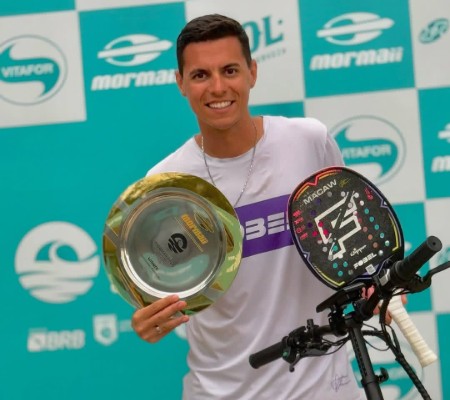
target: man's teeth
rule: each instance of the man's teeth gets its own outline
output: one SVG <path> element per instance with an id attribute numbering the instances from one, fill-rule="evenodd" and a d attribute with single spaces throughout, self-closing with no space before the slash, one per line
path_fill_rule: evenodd
<path id="1" fill-rule="evenodd" d="M 211 103 L 210 102 L 209 107 L 217 109 L 228 107 L 230 104 L 231 106 L 231 101 L 222 101 L 224 102 Z"/>

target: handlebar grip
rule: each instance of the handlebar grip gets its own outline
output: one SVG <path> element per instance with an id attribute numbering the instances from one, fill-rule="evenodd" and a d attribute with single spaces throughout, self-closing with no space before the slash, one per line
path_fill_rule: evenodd
<path id="1" fill-rule="evenodd" d="M 280 342 L 275 344 L 268 347 L 249 356 L 249 362 L 252 367 L 256 369 L 277 359 L 282 357 L 285 346 L 285 341 L 284 339 Z"/>
<path id="2" fill-rule="evenodd" d="M 429 347 L 412 321 L 403 305 L 403 304 L 399 296 L 393 296 L 388 305 L 388 310 L 395 322 L 410 345 L 413 351 L 417 357 L 422 367 L 425 367 L 437 360 L 437 356 Z"/>
<path id="3" fill-rule="evenodd" d="M 395 262 L 391 270 L 390 279 L 393 284 L 401 285 L 409 282 L 420 268 L 436 253 L 442 249 L 442 243 L 436 236 L 429 236 L 415 251 L 402 260 Z"/>

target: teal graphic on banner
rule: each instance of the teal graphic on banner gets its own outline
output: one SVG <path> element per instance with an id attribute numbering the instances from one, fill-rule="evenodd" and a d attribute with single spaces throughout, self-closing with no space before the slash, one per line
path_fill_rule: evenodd
<path id="1" fill-rule="evenodd" d="M 306 91 L 308 97 L 408 87 L 414 86 L 408 3 L 404 0 L 397 2 L 394 8 L 389 0 L 366 3 L 354 0 L 334 2 L 331 6 L 329 1 L 323 0 L 312 2 L 299 0 L 301 9 L 301 23 L 303 44 Z"/>
<path id="2" fill-rule="evenodd" d="M 128 9 L 91 11 L 81 13 L 81 21 L 83 40 L 83 58 L 85 63 L 86 79 L 86 92 L 128 90 L 141 90 L 175 84 L 175 71 L 176 67 L 175 50 L 175 43 L 178 31 L 175 27 L 184 25 L 184 9 L 178 4 L 164 6 L 138 7 Z"/>
<path id="3" fill-rule="evenodd" d="M 448 110 L 448 106 L 450 103 L 450 88 L 443 88 L 441 89 L 419 90 L 419 99 L 421 115 L 424 168 L 426 177 L 426 187 L 427 197 L 434 198 L 450 196 L 450 116 Z"/>
<path id="4" fill-rule="evenodd" d="M 370 176 L 376 185 L 391 179 L 400 168 L 403 163 L 405 154 L 405 147 L 404 140 L 401 133 L 393 124 L 380 118 L 372 116 L 359 116 L 344 121 L 332 128 L 330 132 L 335 138 L 341 150 L 346 165 L 355 169 L 364 168 L 366 175 L 370 170 Z"/>
<path id="5" fill-rule="evenodd" d="M 47 0 L 43 1 L 27 0 L 23 0 L 19 1 L 4 1 L 0 2 L 0 16 L 4 16 L 20 14 L 27 14 L 68 10 L 73 10 L 75 7 L 75 0 Z"/>
<path id="6" fill-rule="evenodd" d="M 412 203 L 410 204 L 400 204 L 394 205 L 394 209 L 398 217 L 403 232 L 405 245 L 405 256 L 409 255 L 416 248 L 427 238 L 427 231 L 425 225 L 425 215 L 423 203 Z M 430 290 L 427 290 L 408 297 L 408 301 L 406 307 L 409 312 L 428 311 L 432 311 L 431 295 Z M 419 272 L 423 275 L 427 272 L 429 268 L 428 264 L 424 265 Z M 416 190 L 412 186 L 409 190 Z"/>
<path id="7" fill-rule="evenodd" d="M 35 104 L 46 100 L 54 95 L 64 83 L 67 70 L 67 65 L 65 57 L 61 50 L 53 43 L 47 39 L 36 36 L 21 36 L 10 39 L 6 43 L 0 44 L 0 80 L 3 84 L 0 88 L 0 96 L 7 101 L 16 104 Z M 38 84 L 38 90 L 35 89 Z"/>
<path id="8" fill-rule="evenodd" d="M 425 44 L 434 42 L 438 40 L 448 31 L 449 27 L 449 20 L 445 18 L 439 18 L 432 21 L 420 32 L 419 39 L 421 43 Z"/>

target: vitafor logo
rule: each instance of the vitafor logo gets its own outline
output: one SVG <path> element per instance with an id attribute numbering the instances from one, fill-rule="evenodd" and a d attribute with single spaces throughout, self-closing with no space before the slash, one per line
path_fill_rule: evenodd
<path id="1" fill-rule="evenodd" d="M 64 222 L 49 222 L 36 227 L 25 235 L 18 247 L 15 259 L 15 266 L 21 285 L 30 292 L 32 296 L 42 301 L 50 303 L 65 303 L 75 300 L 77 296 L 84 294 L 92 287 L 94 278 L 99 274 L 99 257 L 95 254 L 97 250 L 96 244 L 88 234 L 76 225 Z"/>
<path id="2" fill-rule="evenodd" d="M 0 97 L 11 103 L 21 105 L 30 105 L 39 103 L 47 100 L 56 94 L 62 86 L 65 80 L 67 72 L 67 65 L 65 57 L 61 50 L 51 41 L 42 37 L 36 36 L 20 36 L 11 39 L 5 42 L 0 45 Z"/>
<path id="3" fill-rule="evenodd" d="M 351 46 L 369 42 L 382 35 L 383 31 L 390 28 L 394 25 L 394 20 L 387 18 L 382 18 L 376 14 L 364 12 L 356 12 L 341 15 L 332 19 L 324 24 L 323 29 L 317 30 L 317 36 L 333 44 L 341 46 Z M 318 70 L 337 69 L 353 67 L 363 67 L 373 65 L 382 64 L 397 63 L 403 61 L 403 47 L 391 47 L 387 48 L 377 48 L 321 54 L 314 55 L 311 59 L 309 68 L 312 70 Z"/>
<path id="4" fill-rule="evenodd" d="M 61 351 L 62 350 L 78 350 L 84 348 L 85 344 L 85 332 L 80 329 L 72 330 L 50 331 L 44 328 L 37 329 L 33 329 L 29 331 L 27 343 L 27 351 L 32 352 Z"/>
<path id="5" fill-rule="evenodd" d="M 430 22 L 424 29 L 420 32 L 419 37 L 420 42 L 424 44 L 432 43 L 439 39 L 448 31 L 449 27 L 449 20 L 445 18 L 440 18 Z"/>
<path id="6" fill-rule="evenodd" d="M 95 315 L 93 318 L 94 332 L 94 336 L 95 340 L 103 345 L 108 346 L 112 344 L 117 341 L 118 337 L 118 325 L 117 316 L 114 314 L 109 314 L 105 315 Z"/>
<path id="7" fill-rule="evenodd" d="M 448 172 L 450 171 L 450 155 L 441 155 L 433 158 L 432 161 L 431 169 L 433 173 Z M 450 124 L 449 122 L 442 131 L 438 132 L 438 138 L 445 141 L 449 144 L 447 147 L 448 149 L 448 153 L 450 153 Z"/>
<path id="8" fill-rule="evenodd" d="M 405 146 L 403 138 L 400 132 L 394 125 L 389 122 L 379 118 L 370 116 L 360 116 L 344 121 L 332 129 L 330 133 L 334 136 L 341 150 L 346 165 L 358 171 L 376 184 L 382 183 L 390 179 L 397 173 L 404 161 L 405 155 Z"/>
<path id="9" fill-rule="evenodd" d="M 108 63 L 120 67 L 125 67 L 129 68 L 143 65 L 156 59 L 164 52 L 172 47 L 172 42 L 165 40 L 161 40 L 155 36 L 144 34 L 131 34 L 117 38 L 105 45 L 104 49 L 98 52 L 98 58 L 103 59 Z M 171 84 L 175 83 L 175 69 L 162 69 L 158 70 L 138 70 L 121 73 L 100 75 L 94 76 L 91 85 L 92 91 L 101 90 L 122 89 L 132 87 L 142 87 Z"/>
<path id="10" fill-rule="evenodd" d="M 286 47 L 282 45 L 284 40 L 283 21 L 282 19 L 276 19 L 272 16 L 265 16 L 259 21 L 251 21 L 243 23 L 243 26 L 249 36 L 251 51 L 254 55 L 254 59 L 259 63 L 284 55 L 286 52 Z"/>

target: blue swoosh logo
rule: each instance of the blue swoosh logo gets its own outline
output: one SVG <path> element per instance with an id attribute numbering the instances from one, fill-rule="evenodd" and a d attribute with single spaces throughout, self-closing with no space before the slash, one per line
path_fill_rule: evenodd
<path id="1" fill-rule="evenodd" d="M 60 69 L 58 65 L 54 60 L 47 58 L 34 58 L 19 60 L 14 59 L 11 55 L 11 51 L 14 45 L 11 45 L 4 50 L 0 55 L 0 80 L 9 83 L 36 82 L 41 82 L 44 88 L 41 96 L 49 92 L 56 84 L 60 75 Z"/>
<path id="2" fill-rule="evenodd" d="M 385 175 L 388 171 L 392 169 L 399 155 L 398 150 L 394 142 L 385 139 L 355 140 L 348 139 L 348 131 L 350 124 L 342 129 L 336 134 L 335 138 L 343 154 L 346 165 L 364 164 L 375 163 L 381 166 L 382 175 Z"/>

